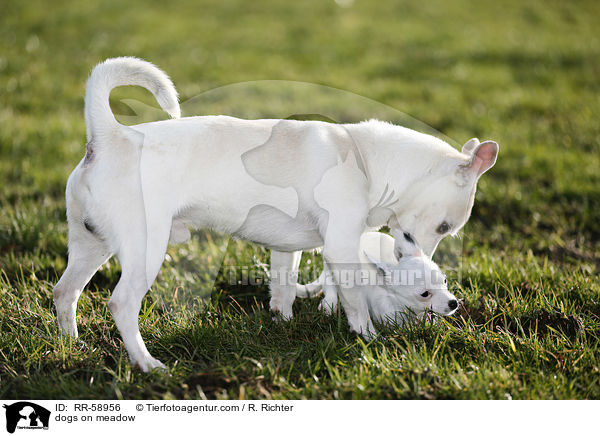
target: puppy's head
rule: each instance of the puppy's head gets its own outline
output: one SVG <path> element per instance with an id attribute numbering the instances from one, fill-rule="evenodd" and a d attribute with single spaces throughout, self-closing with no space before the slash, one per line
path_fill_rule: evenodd
<path id="1" fill-rule="evenodd" d="M 475 137 L 466 143 L 458 157 L 453 156 L 443 160 L 432 170 L 431 177 L 424 178 L 422 184 L 415 183 L 405 197 L 409 199 L 402 212 L 391 219 L 390 223 L 392 234 L 397 241 L 401 240 L 401 234 L 405 231 L 414 236 L 426 255 L 431 256 L 434 252 L 442 238 L 450 234 L 456 234 L 465 224 L 470 216 L 474 201 L 477 182 L 482 174 L 488 170 L 495 164 L 499 149 L 498 144 L 492 141 L 479 142 Z"/>
<path id="2" fill-rule="evenodd" d="M 386 291 L 389 297 L 386 304 L 394 306 L 389 308 L 392 312 L 420 314 L 428 310 L 444 316 L 453 314 L 458 309 L 458 302 L 455 296 L 448 291 L 446 278 L 438 266 L 427 256 L 423 253 L 409 233 L 403 233 L 396 242 L 396 249 L 397 263 L 388 263 L 370 256 L 368 252 L 364 253 L 371 264 L 376 267 L 377 271 L 381 278 L 378 282 Z M 379 318 L 384 318 L 376 314 L 374 315 Z"/>

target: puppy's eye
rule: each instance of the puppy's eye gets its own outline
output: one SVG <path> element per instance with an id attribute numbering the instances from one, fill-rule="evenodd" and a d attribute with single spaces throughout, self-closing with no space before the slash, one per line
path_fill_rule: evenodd
<path id="1" fill-rule="evenodd" d="M 447 233 L 450 229 L 450 225 L 445 221 L 444 221 L 437 227 L 436 232 L 439 234 L 443 234 Z"/>
<path id="2" fill-rule="evenodd" d="M 423 292 L 421 295 L 420 293 L 421 297 L 426 298 L 430 295 L 430 292 L 428 291 Z"/>
<path id="3" fill-rule="evenodd" d="M 448 279 L 444 278 L 443 283 L 446 284 L 447 284 L 447 280 Z"/>

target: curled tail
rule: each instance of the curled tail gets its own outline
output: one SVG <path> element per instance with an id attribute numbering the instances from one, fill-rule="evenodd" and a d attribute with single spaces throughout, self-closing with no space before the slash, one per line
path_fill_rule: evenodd
<path id="1" fill-rule="evenodd" d="M 310 283 L 305 285 L 297 284 L 296 287 L 296 297 L 301 298 L 311 298 L 319 295 L 322 291 L 325 278 L 325 270 L 320 275 L 318 279 Z"/>
<path id="2" fill-rule="evenodd" d="M 151 63 L 132 57 L 120 57 L 105 60 L 94 68 L 87 82 L 85 101 L 85 118 L 87 129 L 87 139 L 89 143 L 93 138 L 104 135 L 110 135 L 123 126 L 114 117 L 109 104 L 109 95 L 112 89 L 119 86 L 132 85 L 142 86 L 152 92 L 162 109 L 166 111 L 172 118 L 180 118 L 180 112 L 177 91 L 167 75 Z"/>

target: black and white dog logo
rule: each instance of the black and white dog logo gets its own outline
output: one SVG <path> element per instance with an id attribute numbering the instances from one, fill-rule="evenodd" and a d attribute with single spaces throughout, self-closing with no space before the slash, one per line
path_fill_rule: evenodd
<path id="1" fill-rule="evenodd" d="M 22 429 L 48 429 L 50 416 L 50 411 L 34 403 L 22 401 L 22 402 L 13 403 L 12 405 L 2 405 L 6 410 L 6 428 L 9 433 L 14 433 L 17 428 Z"/>

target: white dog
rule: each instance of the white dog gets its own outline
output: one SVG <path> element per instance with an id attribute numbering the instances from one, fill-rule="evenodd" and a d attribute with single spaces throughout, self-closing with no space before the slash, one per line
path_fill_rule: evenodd
<path id="1" fill-rule="evenodd" d="M 393 228 L 401 228 L 413 235 L 427 254 L 431 254 L 441 238 L 460 229 L 471 214 L 477 179 L 495 163 L 498 147 L 494 142 L 469 141 L 460 153 L 437 138 L 379 121 L 340 125 L 313 121 L 271 120 L 245 120 L 222 116 L 181 118 L 175 88 L 167 76 L 152 64 L 133 58 L 109 59 L 94 68 L 86 86 L 85 109 L 87 132 L 87 153 L 68 179 L 66 194 L 69 235 L 68 267 L 53 291 L 60 329 L 64 334 L 77 335 L 75 315 L 78 296 L 95 271 L 112 255 L 117 254 L 123 272 L 108 304 L 133 364 L 145 371 L 164 366 L 149 354 L 140 334 L 137 320 L 142 300 L 157 276 L 169 242 L 184 242 L 189 236 L 188 226 L 198 228 L 207 227 L 270 247 L 272 269 L 297 270 L 302 250 L 323 246 L 323 257 L 333 272 L 345 264 L 359 265 L 359 236 L 368 228 L 388 224 Z M 132 126 L 119 125 L 110 109 L 109 95 L 114 86 L 139 85 L 151 90 L 161 107 L 175 119 Z M 374 335 L 364 286 L 340 287 L 340 298 L 352 329 L 368 337 Z M 289 318 L 296 293 L 296 282 L 271 284 L 271 308 Z"/>
<path id="2" fill-rule="evenodd" d="M 450 315 L 458 309 L 458 302 L 455 296 L 448 291 L 446 278 L 437 265 L 429 257 L 425 255 L 408 233 L 404 233 L 397 243 L 391 236 L 378 232 L 365 232 L 360 239 L 361 279 L 368 280 L 369 284 L 374 284 L 366 294 L 371 318 L 380 322 L 401 325 L 413 315 L 421 315 L 429 310 L 444 316 Z M 298 285 L 297 296 L 303 298 L 316 296 L 323 292 L 324 297 L 320 304 L 320 308 L 328 313 L 336 310 L 338 300 L 337 281 L 324 263 L 323 272 L 317 281 L 306 286 Z"/>

